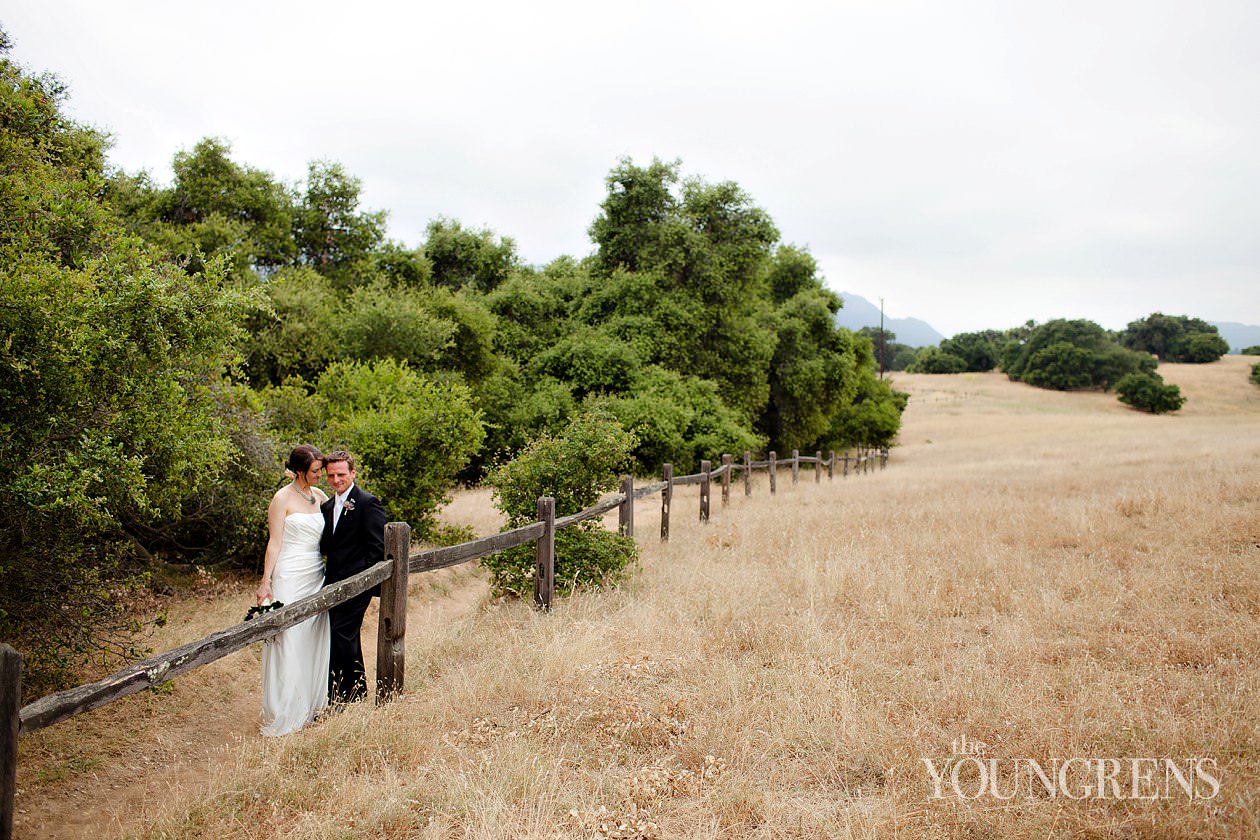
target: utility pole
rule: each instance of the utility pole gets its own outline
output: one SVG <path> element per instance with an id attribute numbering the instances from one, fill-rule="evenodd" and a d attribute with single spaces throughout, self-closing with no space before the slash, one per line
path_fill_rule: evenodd
<path id="1" fill-rule="evenodd" d="M 885 362 L 885 344 L 884 321 L 884 302 L 882 296 L 880 299 L 880 313 L 881 317 L 880 324 L 880 341 L 879 364 L 879 378 L 882 382 Z"/>

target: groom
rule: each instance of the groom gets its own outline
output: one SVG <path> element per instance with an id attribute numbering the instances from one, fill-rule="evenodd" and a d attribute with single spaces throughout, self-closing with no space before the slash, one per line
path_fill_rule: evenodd
<path id="1" fill-rule="evenodd" d="M 385 510 L 379 499 L 357 487 L 355 483 L 356 472 L 353 457 L 345 451 L 335 451 L 324 456 L 326 475 L 335 495 L 320 506 L 325 521 L 320 548 L 326 559 L 325 587 L 343 580 L 384 559 L 384 528 L 387 518 Z M 370 590 L 329 609 L 330 627 L 329 702 L 334 704 L 352 702 L 366 697 L 366 675 L 360 638 L 363 617 L 375 591 Z"/>

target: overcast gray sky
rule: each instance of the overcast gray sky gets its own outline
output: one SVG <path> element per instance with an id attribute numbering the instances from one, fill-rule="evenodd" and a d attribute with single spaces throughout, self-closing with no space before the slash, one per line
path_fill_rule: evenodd
<path id="1" fill-rule="evenodd" d="M 512 237 L 528 263 L 591 252 L 588 229 L 605 191 L 603 179 L 619 157 L 681 159 L 683 174 L 737 182 L 776 220 L 784 241 L 809 247 L 832 288 L 884 301 L 889 316 L 923 318 L 944 334 L 1061 317 L 1087 317 L 1113 329 L 1153 311 L 1260 325 L 1260 3 L 1250 0 L 832 0 L 828 2 L 554 2 L 221 2 L 11 0 L 0 21 L 16 45 L 10 56 L 31 71 L 53 71 L 70 85 L 70 114 L 114 134 L 113 163 L 169 181 L 172 155 L 209 135 L 229 141 L 235 160 L 296 183 L 314 158 L 338 161 L 363 182 L 364 207 L 389 211 L 391 237 L 415 246 L 429 220 L 441 215 Z"/>

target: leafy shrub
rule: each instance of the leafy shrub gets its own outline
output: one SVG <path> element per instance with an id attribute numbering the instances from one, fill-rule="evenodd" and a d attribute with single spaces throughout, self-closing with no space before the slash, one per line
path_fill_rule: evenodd
<path id="1" fill-rule="evenodd" d="M 1116 383 L 1116 390 L 1120 401 L 1136 408 L 1156 414 L 1174 412 L 1180 409 L 1185 401 L 1176 385 L 1166 384 L 1158 374 L 1138 373 L 1129 373 Z"/>
<path id="2" fill-rule="evenodd" d="M 515 459 L 497 468 L 485 481 L 494 490 L 495 503 L 508 517 L 507 528 L 517 527 L 536 521 L 538 497 L 553 496 L 557 517 L 573 514 L 595 503 L 602 495 L 619 487 L 618 473 L 629 461 L 636 438 L 602 411 L 588 411 L 578 416 L 558 435 L 544 434 L 532 441 Z M 606 532 L 597 521 L 589 520 L 556 533 L 555 576 L 557 590 L 615 583 L 638 558 L 634 539 Z M 483 558 L 482 565 L 491 570 L 493 587 L 500 593 L 526 597 L 533 594 L 536 551 L 533 545 L 526 545 Z"/>
<path id="3" fill-rule="evenodd" d="M 748 429 L 734 409 L 724 403 L 719 394 L 716 383 L 653 366 L 643 372 L 631 394 L 597 399 L 593 404 L 606 411 L 632 433 L 636 441 L 633 453 L 635 470 L 641 474 L 656 474 L 664 462 L 672 463 L 679 475 L 696 471 L 702 459 L 715 457 L 722 452 L 737 453 L 761 448 L 766 440 Z"/>
<path id="4" fill-rule="evenodd" d="M 852 404 L 841 409 L 834 419 L 827 441 L 827 447 L 839 449 L 855 445 L 881 447 L 893 445 L 899 432 L 901 417 L 909 400 L 909 393 L 894 390 L 886 381 L 878 379 L 870 369 L 864 369 L 859 379 L 858 392 Z"/>
<path id="5" fill-rule="evenodd" d="M 1150 354 L 1120 347 L 1108 332 L 1095 323 L 1087 320 L 1067 320 L 1059 319 L 1031 328 L 1026 340 L 1009 342 L 1001 353 L 1003 369 L 1010 378 L 1040 387 L 1067 390 L 1090 388 L 1110 389 L 1122 376 L 1132 372 L 1151 373 L 1158 363 Z"/>
<path id="6" fill-rule="evenodd" d="M 1192 332 L 1183 336 L 1174 344 L 1175 350 L 1172 360 L 1187 363 L 1208 363 L 1216 361 L 1229 351 L 1229 344 L 1217 332 Z"/>
<path id="7" fill-rule="evenodd" d="M 1230 350 L 1228 344 L 1220 335 L 1217 328 L 1201 319 L 1184 316 L 1169 316 L 1156 312 L 1146 318 L 1131 322 L 1119 336 L 1119 340 L 1125 347 L 1154 354 L 1158 359 L 1186 363 L 1206 363 L 1215 361 Z"/>
<path id="8" fill-rule="evenodd" d="M 1066 342 L 1058 342 L 1035 352 L 1029 359 L 1023 379 L 1027 384 L 1050 389 L 1065 390 L 1088 388 L 1092 382 L 1090 371 L 1094 355 L 1089 351 Z"/>
<path id="9" fill-rule="evenodd" d="M 968 366 L 963 358 L 935 347 L 925 347 L 916 355 L 915 359 L 906 369 L 908 373 L 949 374 L 965 372 Z"/>
<path id="10" fill-rule="evenodd" d="M 1243 348 L 1240 352 L 1241 355 L 1256 355 L 1260 356 L 1260 345 L 1255 345 L 1245 348 Z"/>
<path id="11" fill-rule="evenodd" d="M 998 362 L 998 347 L 993 333 L 972 332 L 958 334 L 941 342 L 940 349 L 944 353 L 961 359 L 965 364 L 965 370 L 969 372 L 986 372 L 994 369 Z"/>
<path id="12" fill-rule="evenodd" d="M 1260 363 L 1253 365 L 1251 369 L 1250 381 L 1256 385 L 1260 385 Z"/>
<path id="13" fill-rule="evenodd" d="M 480 412 L 474 408 L 468 387 L 456 382 L 434 382 L 393 359 L 369 363 L 340 361 L 329 366 L 317 380 L 315 397 L 325 406 L 323 434 L 307 430 L 307 437 L 329 449 L 343 447 L 356 454 L 363 465 L 361 469 L 373 492 L 380 495 L 392 519 L 406 520 L 422 536 L 433 527 L 434 514 L 456 476 L 482 444 L 484 433 Z"/>

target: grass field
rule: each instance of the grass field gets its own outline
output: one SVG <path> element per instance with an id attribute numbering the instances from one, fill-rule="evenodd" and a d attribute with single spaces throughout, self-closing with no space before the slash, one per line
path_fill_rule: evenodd
<path id="1" fill-rule="evenodd" d="M 763 476 L 750 499 L 737 490 L 706 527 L 695 521 L 695 488 L 679 489 L 669 544 L 655 539 L 659 513 L 650 499 L 636 508 L 643 568 L 621 589 L 563 599 L 550 615 L 491 599 L 478 572 L 464 568 L 412 585 L 406 695 L 385 708 L 359 707 L 286 739 L 266 742 L 252 734 L 259 690 L 256 650 L 179 680 L 169 694 L 139 697 L 27 738 L 20 767 L 19 836 L 406 838 L 1260 837 L 1260 390 L 1247 382 L 1248 360 L 1230 356 L 1210 366 L 1160 366 L 1190 399 L 1178 416 L 1151 416 L 1126 409 L 1112 395 L 1045 392 L 1008 382 L 1001 374 L 895 377 L 913 396 L 887 470 L 815 485 L 808 470 L 796 486 L 785 472 L 771 498 Z M 197 637 L 238 620 L 249 584 L 222 584 L 177 611 L 167 642 Z M 484 492 L 459 496 L 447 516 L 488 533 L 498 526 Z M 1034 763 L 1052 778 L 1018 784 Z M 149 768 L 127 774 L 118 766 L 145 761 Z"/>

